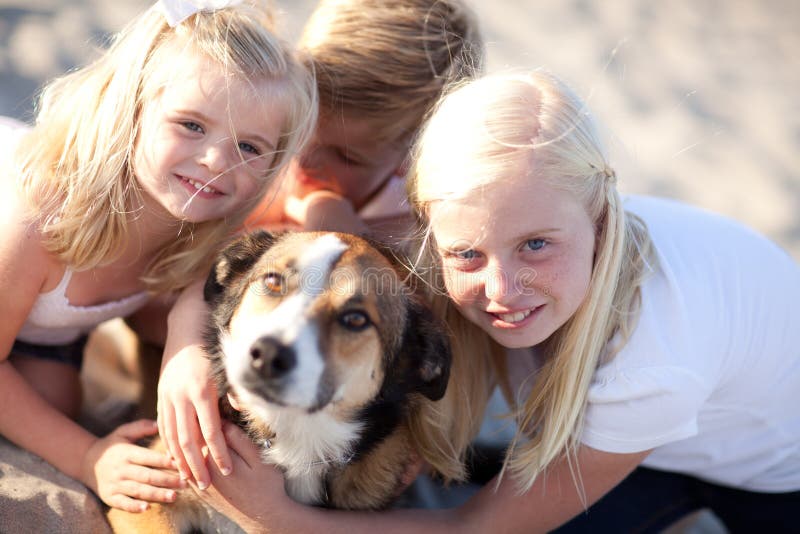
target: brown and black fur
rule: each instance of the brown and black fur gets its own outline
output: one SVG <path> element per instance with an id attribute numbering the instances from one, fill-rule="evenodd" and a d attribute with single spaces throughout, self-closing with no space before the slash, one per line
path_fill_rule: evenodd
<path id="1" fill-rule="evenodd" d="M 345 509 L 378 509 L 386 507 L 397 494 L 404 472 L 415 456 L 408 423 L 422 398 L 438 400 L 445 394 L 451 358 L 449 342 L 442 325 L 404 282 L 405 273 L 386 255 L 364 240 L 346 234 L 304 233 L 273 234 L 258 232 L 239 238 L 220 254 L 205 285 L 204 296 L 211 309 L 206 336 L 207 350 L 213 363 L 214 374 L 223 402 L 228 393 L 238 400 L 242 425 L 257 444 L 269 439 L 273 446 L 263 454 L 285 472 L 288 495 L 309 504 Z M 262 418 L 264 412 L 245 403 L 261 390 L 271 413 L 283 411 L 278 386 L 257 384 L 265 372 L 262 362 L 255 370 L 235 368 L 243 376 L 232 386 L 226 352 L 231 337 L 241 336 L 242 324 L 252 327 L 248 313 L 269 313 L 295 294 L 287 276 L 286 294 L 259 295 L 256 288 L 265 273 L 291 271 L 308 256 L 292 256 L 297 250 L 303 254 L 318 243 L 342 243 L 346 248 L 330 267 L 338 272 L 357 274 L 379 269 L 383 276 L 378 280 L 369 280 L 351 295 L 349 285 L 337 292 L 333 286 L 326 286 L 319 297 L 307 298 L 308 309 L 301 318 L 318 337 L 318 350 L 324 363 L 313 402 L 302 408 L 286 407 L 294 417 L 318 417 L 335 425 L 357 423 L 362 428 L 346 445 L 346 453 L 322 460 L 313 469 L 324 490 L 316 496 L 304 492 L 306 481 L 292 485 L 293 467 L 279 461 L 295 447 L 305 447 L 308 443 L 287 443 L 289 432 L 276 432 L 274 422 Z M 210 514 L 191 492 L 184 492 L 176 505 L 153 506 L 153 513 L 139 514 L 138 528 L 149 521 L 172 524 L 172 533 L 202 529 Z M 341 313 L 348 313 L 348 306 L 355 306 L 370 319 L 364 329 L 351 331 L 341 326 Z M 348 405 L 348 399 L 335 397 L 338 390 L 349 392 L 373 391 L 366 400 Z M 291 349 L 271 340 L 269 355 Z M 371 373 L 352 369 L 356 365 L 372 365 Z M 394 291 L 380 290 L 386 280 L 395 285 Z M 267 374 L 263 382 L 278 383 L 280 379 Z M 252 391 L 242 392 L 245 383 L 252 385 Z M 192 521 L 176 520 L 176 515 Z M 281 334 L 272 332 L 269 339 Z"/>

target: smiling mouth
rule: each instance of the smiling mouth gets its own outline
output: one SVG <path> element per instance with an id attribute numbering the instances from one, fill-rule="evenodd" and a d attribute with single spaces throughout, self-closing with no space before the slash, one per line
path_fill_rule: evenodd
<path id="1" fill-rule="evenodd" d="M 195 188 L 197 191 L 209 194 L 214 194 L 221 195 L 222 193 L 214 188 L 208 185 L 198 181 L 182 176 L 178 176 L 181 180 Z"/>
<path id="2" fill-rule="evenodd" d="M 512 324 L 520 323 L 530 316 L 530 315 L 538 310 L 542 306 L 538 306 L 530 309 L 511 313 L 503 314 L 488 312 L 487 313 L 505 323 Z"/>

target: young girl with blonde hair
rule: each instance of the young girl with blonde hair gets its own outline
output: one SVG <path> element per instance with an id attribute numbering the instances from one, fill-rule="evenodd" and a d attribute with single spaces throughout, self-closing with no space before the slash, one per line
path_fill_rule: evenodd
<path id="1" fill-rule="evenodd" d="M 563 531 L 656 532 L 695 508 L 710 507 L 730 530 L 782 532 L 795 531 L 800 494 L 800 422 L 796 408 L 800 399 L 800 326 L 795 308 L 800 296 L 800 268 L 783 250 L 738 223 L 676 202 L 646 197 L 622 197 L 589 111 L 570 89 L 550 74 L 536 71 L 524 74 L 497 74 L 466 84 L 447 95 L 420 134 L 409 180 L 410 199 L 428 230 L 422 241 L 419 269 L 442 299 L 442 310 L 453 329 L 455 362 L 446 398 L 423 424 L 423 448 L 434 467 L 458 461 L 476 426 L 491 384 L 499 383 L 513 409 L 518 430 L 501 475 L 462 507 L 439 511 L 397 510 L 382 514 L 339 513 L 299 507 L 285 496 L 275 471 L 254 462 L 254 449 L 233 426 L 224 429 L 234 452 L 234 476 L 226 478 L 212 471 L 213 490 L 205 498 L 226 507 L 248 531 L 339 532 L 550 532 L 582 512 Z"/>
<path id="2" fill-rule="evenodd" d="M 137 511 L 152 501 L 171 501 L 180 482 L 177 475 L 160 469 L 172 466 L 163 455 L 134 445 L 135 440 L 156 432 L 155 422 L 137 421 L 100 440 L 74 422 L 82 401 L 78 376 L 86 333 L 103 320 L 136 312 L 154 294 L 179 290 L 207 272 L 212 254 L 239 227 L 271 181 L 305 142 L 316 120 L 316 94 L 312 77 L 268 28 L 271 12 L 254 4 L 216 2 L 220 9 L 200 10 L 185 2 L 172 1 L 155 4 L 116 36 L 110 48 L 93 63 L 52 82 L 43 93 L 36 123 L 31 129 L 3 127 L 3 138 L 15 148 L 3 157 L 3 235 L 0 248 L 0 313 L 3 317 L 0 358 L 0 434 L 89 486 L 107 505 Z"/>
<path id="3" fill-rule="evenodd" d="M 268 228 L 284 227 L 348 232 L 367 235 L 400 248 L 408 247 L 414 222 L 406 197 L 404 164 L 413 139 L 425 117 L 449 83 L 475 76 L 483 66 L 483 44 L 472 13 L 461 0 L 322 0 L 305 26 L 300 43 L 309 65 L 316 73 L 320 104 L 320 120 L 308 148 L 292 164 L 285 178 L 268 193 L 245 226 Z M 159 386 L 159 427 L 167 445 L 182 472 L 204 486 L 208 478 L 200 449 L 206 445 L 218 466 L 227 468 L 230 463 L 220 428 L 216 391 L 208 377 L 208 364 L 201 347 L 199 311 L 205 311 L 199 284 L 184 293 L 170 314 L 168 338 Z"/>

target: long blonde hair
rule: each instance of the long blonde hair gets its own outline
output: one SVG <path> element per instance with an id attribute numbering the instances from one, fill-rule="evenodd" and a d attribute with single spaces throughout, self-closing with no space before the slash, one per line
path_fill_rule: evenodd
<path id="1" fill-rule="evenodd" d="M 461 0 L 321 0 L 306 25 L 299 44 L 307 52 L 317 72 L 321 108 L 330 113 L 342 113 L 368 119 L 374 124 L 377 139 L 394 141 L 412 136 L 418 129 L 425 115 L 438 100 L 444 87 L 454 81 L 472 77 L 481 72 L 484 59 L 484 47 L 474 15 Z"/>
<path id="2" fill-rule="evenodd" d="M 132 168 L 134 144 L 139 133 L 139 116 L 155 90 L 154 73 L 170 66 L 170 46 L 176 39 L 232 74 L 246 80 L 269 80 L 273 88 L 271 96 L 280 100 L 287 112 L 274 158 L 264 178 L 264 189 L 306 142 L 316 123 L 317 103 L 314 77 L 270 30 L 272 15 L 268 8 L 245 3 L 223 9 L 197 13 L 172 29 L 167 23 L 158 5 L 151 7 L 115 36 L 109 49 L 94 62 L 50 83 L 41 96 L 36 124 L 21 142 L 14 159 L 21 177 L 20 189 L 41 232 L 44 248 L 75 269 L 86 269 L 107 263 L 118 257 L 127 242 L 127 227 L 142 199 Z M 234 231 L 259 199 L 254 196 L 252 204 L 224 220 L 183 224 L 180 234 L 151 261 L 142 278 L 152 291 L 180 290 L 208 268 L 209 255 Z"/>
<path id="3" fill-rule="evenodd" d="M 588 294 L 572 317 L 538 347 L 545 362 L 536 375 L 531 392 L 523 404 L 516 406 L 514 397 L 508 399 L 515 411 L 518 432 L 507 453 L 503 472 L 510 467 L 522 492 L 527 490 L 552 461 L 565 457 L 574 459 L 590 382 L 601 358 L 612 358 L 615 349 L 608 343 L 617 332 L 625 342 L 635 324 L 640 297 L 639 287 L 652 261 L 649 238 L 642 220 L 625 212 L 616 187 L 616 175 L 610 166 L 595 125 L 584 103 L 562 82 L 544 70 L 527 73 L 500 73 L 461 86 L 444 98 L 419 137 L 409 178 L 409 195 L 420 221 L 429 227 L 428 208 L 432 202 L 463 198 L 485 187 L 500 186 L 515 176 L 540 180 L 573 193 L 583 202 L 596 230 L 595 254 Z M 470 438 L 461 434 L 469 425 L 462 420 L 461 406 L 479 407 L 489 395 L 485 390 L 475 390 L 476 378 L 463 374 L 480 369 L 489 374 L 493 369 L 508 398 L 510 390 L 507 375 L 497 372 L 505 358 L 498 358 L 498 347 L 486 351 L 491 341 L 462 343 L 453 358 L 460 361 L 451 374 L 449 405 L 443 405 L 437 430 L 446 426 L 454 435 L 453 442 L 461 446 Z M 442 273 L 430 230 L 423 239 L 419 258 L 429 281 L 436 285 Z M 472 337 L 489 336 L 470 323 L 449 302 L 444 305 L 449 323 L 455 332 L 473 331 Z"/>

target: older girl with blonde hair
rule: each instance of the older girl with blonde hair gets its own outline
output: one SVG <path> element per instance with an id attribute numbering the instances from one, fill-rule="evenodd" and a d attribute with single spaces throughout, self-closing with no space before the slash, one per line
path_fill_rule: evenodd
<path id="1" fill-rule="evenodd" d="M 268 185 L 306 141 L 316 119 L 316 94 L 312 77 L 268 28 L 272 13 L 256 4 L 216 2 L 220 9 L 199 10 L 187 2 L 158 2 L 117 35 L 109 49 L 93 63 L 52 82 L 43 93 L 36 124 L 30 129 L 3 126 L 3 148 L 15 147 L 3 155 L 3 235 L 0 248 L 0 314 L 3 318 L 0 357 L 0 434 L 89 486 L 107 505 L 138 511 L 150 501 L 172 501 L 180 483 L 177 475 L 160 469 L 172 466 L 163 455 L 134 445 L 139 438 L 156 432 L 154 421 L 137 421 L 100 440 L 74 422 L 82 401 L 78 376 L 86 334 L 103 320 L 135 313 L 155 294 L 179 290 L 207 272 L 212 254 L 237 229 Z"/>
<path id="2" fill-rule="evenodd" d="M 788 532 L 796 529 L 796 511 L 800 501 L 800 422 L 796 408 L 800 399 L 800 325 L 794 309 L 800 297 L 800 270 L 796 262 L 777 246 L 734 221 L 671 201 L 644 197 L 622 197 L 592 118 L 583 102 L 554 75 L 536 72 L 492 75 L 466 84 L 447 95 L 424 128 L 417 144 L 409 185 L 410 198 L 427 230 L 422 241 L 417 268 L 430 284 L 453 331 L 455 361 L 446 398 L 420 422 L 420 448 L 432 465 L 446 474 L 448 465 L 457 465 L 477 425 L 490 388 L 498 382 L 512 407 L 518 429 L 500 476 L 460 508 L 439 511 L 397 510 L 382 514 L 333 513 L 292 504 L 274 479 L 271 494 L 259 498 L 247 490 L 275 475 L 253 462 L 253 449 L 235 428 L 225 428 L 235 454 L 234 479 L 213 475 L 214 490 L 206 498 L 225 505 L 251 533 L 283 528 L 296 532 L 408 532 L 543 532 L 553 530 L 579 514 L 563 531 L 656 532 L 695 508 L 710 507 L 730 530 Z"/>

